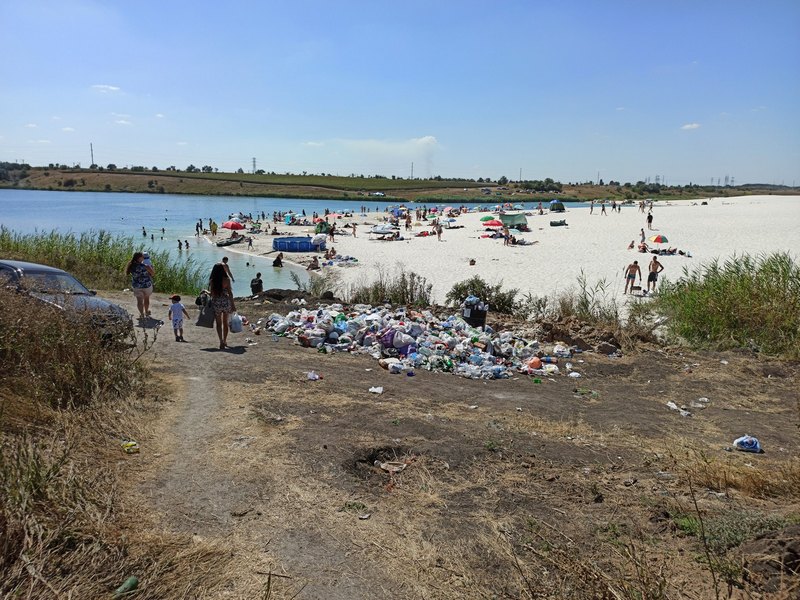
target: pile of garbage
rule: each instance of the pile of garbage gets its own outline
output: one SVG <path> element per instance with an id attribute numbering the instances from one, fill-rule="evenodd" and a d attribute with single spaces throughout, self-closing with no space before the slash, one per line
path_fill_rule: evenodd
<path id="1" fill-rule="evenodd" d="M 337 255 L 324 260 L 320 263 L 322 267 L 327 267 L 337 266 L 342 267 L 353 266 L 358 264 L 358 259 L 354 257 L 347 255 Z"/>
<path id="2" fill-rule="evenodd" d="M 428 310 L 415 311 L 404 308 L 376 307 L 360 304 L 346 308 L 341 304 L 320 305 L 316 310 L 298 304 L 298 308 L 285 315 L 275 313 L 252 324 L 251 329 L 258 334 L 262 330 L 295 340 L 302 346 L 314 348 L 323 353 L 344 352 L 369 354 L 380 361 L 380 365 L 394 373 L 412 373 L 416 369 L 454 373 L 471 379 L 496 379 L 509 377 L 516 372 L 536 376 L 552 376 L 560 373 L 559 360 L 569 359 L 583 350 L 558 343 L 543 348 L 537 340 L 527 339 L 519 331 L 507 330 L 496 332 L 489 326 L 474 328 L 460 315 L 438 316 Z M 572 377 L 581 377 L 568 362 L 562 365 L 564 373 Z"/>

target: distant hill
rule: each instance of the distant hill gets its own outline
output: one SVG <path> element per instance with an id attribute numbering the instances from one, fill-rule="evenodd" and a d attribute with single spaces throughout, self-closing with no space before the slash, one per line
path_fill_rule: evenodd
<path id="1" fill-rule="evenodd" d="M 498 182 L 435 178 L 431 179 L 408 179 L 360 176 L 304 175 L 265 173 L 261 174 L 166 170 L 146 170 L 142 167 L 127 169 L 86 169 L 34 167 L 12 163 L 0 163 L 0 188 L 48 190 L 183 194 L 327 199 L 450 202 L 528 202 L 558 198 L 563 201 L 596 199 L 635 200 L 646 198 L 661 199 L 665 198 L 680 199 L 757 194 L 796 194 L 800 192 L 797 188 L 764 184 L 748 184 L 734 187 L 698 186 L 663 186 L 641 182 L 609 185 L 581 184 L 564 184 L 548 179 L 541 181 L 509 182 L 503 178 Z"/>

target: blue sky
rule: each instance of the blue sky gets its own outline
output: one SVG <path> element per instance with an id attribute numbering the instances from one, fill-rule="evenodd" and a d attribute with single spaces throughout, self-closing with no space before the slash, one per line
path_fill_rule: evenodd
<path id="1" fill-rule="evenodd" d="M 266 171 L 410 176 L 413 162 L 415 176 L 501 177 L 569 181 L 605 180 L 634 181 L 662 176 L 668 184 L 702 183 L 730 175 L 738 182 L 800 183 L 800 1 L 501 1 L 383 1 L 151 2 L 3 0 L 0 4 L 0 160 L 90 165 L 90 142 L 97 164 L 168 166 L 209 165 L 224 170 L 262 168 Z"/>

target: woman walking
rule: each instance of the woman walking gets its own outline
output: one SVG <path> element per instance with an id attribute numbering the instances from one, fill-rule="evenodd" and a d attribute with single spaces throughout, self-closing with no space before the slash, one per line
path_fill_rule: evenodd
<path id="1" fill-rule="evenodd" d="M 227 348 L 228 323 L 230 314 L 235 311 L 235 307 L 231 285 L 225 266 L 222 263 L 218 263 L 213 266 L 209 281 L 209 290 L 213 307 L 215 312 L 215 321 L 221 349 Z"/>
<path id="2" fill-rule="evenodd" d="M 150 316 L 149 302 L 153 289 L 154 268 L 150 265 L 145 263 L 145 256 L 143 252 L 135 252 L 126 267 L 125 273 L 131 276 L 131 285 L 135 297 L 137 301 L 137 306 L 139 313 L 139 319 L 143 319 L 147 316 Z"/>

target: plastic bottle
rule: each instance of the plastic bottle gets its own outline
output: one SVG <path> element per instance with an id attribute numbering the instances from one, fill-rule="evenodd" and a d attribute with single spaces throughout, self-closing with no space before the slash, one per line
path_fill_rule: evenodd
<path id="1" fill-rule="evenodd" d="M 555 357 L 549 356 L 545 356 L 541 358 L 542 363 L 558 364 L 558 359 Z"/>

